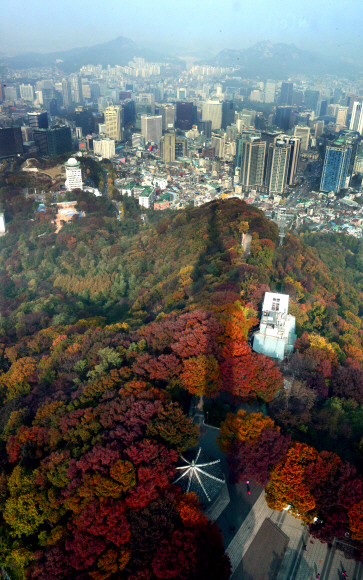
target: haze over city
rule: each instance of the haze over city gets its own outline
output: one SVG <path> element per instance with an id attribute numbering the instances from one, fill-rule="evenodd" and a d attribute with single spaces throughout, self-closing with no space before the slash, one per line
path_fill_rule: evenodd
<path id="1" fill-rule="evenodd" d="M 30 51 L 49 52 L 106 42 L 121 35 L 142 44 L 149 44 L 150 48 L 161 50 L 183 50 L 208 51 L 214 54 L 225 48 L 240 49 L 260 41 L 293 43 L 301 49 L 314 50 L 333 56 L 360 60 L 363 44 L 361 34 L 361 1 L 351 0 L 343 4 L 337 0 L 305 0 L 272 2 L 268 0 L 229 0 L 223 3 L 187 0 L 183 2 L 160 0 L 153 2 L 142 0 L 125 3 L 113 0 L 102 3 L 92 0 L 83 3 L 67 0 L 45 3 L 40 0 L 29 2 L 14 0 L 3 7 L 1 18 L 0 52 L 8 56 Z"/>

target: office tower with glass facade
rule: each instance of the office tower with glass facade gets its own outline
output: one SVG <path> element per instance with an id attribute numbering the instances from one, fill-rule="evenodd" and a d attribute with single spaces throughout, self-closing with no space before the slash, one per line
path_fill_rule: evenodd
<path id="1" fill-rule="evenodd" d="M 159 114 L 161 114 L 162 118 L 162 130 L 165 131 L 170 131 L 174 130 L 175 124 L 175 109 L 174 105 L 161 105 L 159 108 Z"/>
<path id="2" fill-rule="evenodd" d="M 235 109 L 233 100 L 227 100 L 222 102 L 222 120 L 221 127 L 225 130 L 227 126 L 231 125 L 234 121 Z"/>
<path id="3" fill-rule="evenodd" d="M 291 129 L 293 125 L 292 112 L 292 106 L 280 106 L 276 108 L 275 124 L 284 131 L 287 131 Z"/>
<path id="4" fill-rule="evenodd" d="M 176 102 L 176 116 L 175 127 L 181 130 L 187 131 L 191 129 L 194 124 L 197 124 L 197 107 L 191 102 Z"/>
<path id="5" fill-rule="evenodd" d="M 0 158 L 4 158 L 14 156 L 23 153 L 23 145 L 21 127 L 8 127 L 6 128 L 0 128 Z"/>
<path id="6" fill-rule="evenodd" d="M 188 141 L 186 137 L 176 137 L 175 142 L 175 157 L 187 157 L 188 153 Z"/>
<path id="7" fill-rule="evenodd" d="M 72 87 L 73 101 L 76 103 L 82 103 L 83 101 L 82 85 L 81 78 L 76 75 L 75 74 L 72 78 Z"/>
<path id="8" fill-rule="evenodd" d="M 62 89 L 63 105 L 65 108 L 69 108 L 72 102 L 72 99 L 71 84 L 68 80 L 64 79 L 62 81 Z"/>
<path id="9" fill-rule="evenodd" d="M 324 192 L 330 192 L 339 193 L 342 188 L 344 188 L 348 172 L 352 150 L 350 146 L 343 145 L 343 146 L 331 145 L 326 147 L 324 163 L 320 186 L 320 190 Z"/>
<path id="10" fill-rule="evenodd" d="M 28 122 L 29 126 L 33 129 L 44 129 L 48 128 L 48 115 L 46 111 L 35 111 L 37 112 L 32 112 L 28 113 Z"/>
<path id="11" fill-rule="evenodd" d="M 292 137 L 285 135 L 281 135 L 280 138 L 291 148 L 289 160 L 287 177 L 286 182 L 287 185 L 294 186 L 296 177 L 298 165 L 301 149 L 301 139 L 298 137 Z"/>
<path id="12" fill-rule="evenodd" d="M 291 106 L 293 103 L 293 86 L 294 86 L 292 82 L 282 82 L 281 86 L 280 99 L 279 98 L 280 105 Z"/>
<path id="13" fill-rule="evenodd" d="M 47 129 L 37 129 L 33 131 L 33 136 L 36 146 L 38 146 L 40 155 L 53 157 L 72 151 L 72 140 L 70 127 L 66 126 L 60 126 L 56 125 Z"/>

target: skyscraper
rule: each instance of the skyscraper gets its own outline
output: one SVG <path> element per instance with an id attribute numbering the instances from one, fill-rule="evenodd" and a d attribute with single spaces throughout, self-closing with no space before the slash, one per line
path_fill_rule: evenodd
<path id="1" fill-rule="evenodd" d="M 227 126 L 231 125 L 234 121 L 234 115 L 235 113 L 234 108 L 234 104 L 233 100 L 227 100 L 222 102 L 222 118 L 221 127 L 225 130 Z"/>
<path id="2" fill-rule="evenodd" d="M 198 131 L 204 135 L 207 139 L 212 137 L 211 136 L 212 126 L 212 121 L 198 121 L 197 125 Z"/>
<path id="3" fill-rule="evenodd" d="M 222 125 L 222 102 L 209 100 L 203 103 L 202 108 L 202 116 L 203 120 L 212 120 L 212 131 L 220 129 Z"/>
<path id="4" fill-rule="evenodd" d="M 72 100 L 71 86 L 70 82 L 65 79 L 63 79 L 62 83 L 62 87 L 63 105 L 65 108 L 69 108 L 71 104 Z"/>
<path id="5" fill-rule="evenodd" d="M 72 78 L 73 99 L 75 103 L 81 103 L 83 100 L 82 85 L 81 78 L 76 75 L 75 74 Z"/>
<path id="6" fill-rule="evenodd" d="M 60 126 L 56 125 L 51 128 L 45 129 L 40 128 L 33 131 L 33 135 L 36 146 L 38 146 L 40 154 L 46 156 L 53 157 L 72 151 L 72 140 L 70 127 L 66 126 Z"/>
<path id="7" fill-rule="evenodd" d="M 111 139 L 118 141 L 122 140 L 122 110 L 121 106 L 117 106 L 111 105 L 104 110 L 105 123 L 106 127 L 106 135 Z"/>
<path id="8" fill-rule="evenodd" d="M 20 97 L 26 101 L 33 102 L 34 100 L 34 90 L 32 85 L 28 84 L 21 84 L 19 88 L 20 88 Z"/>
<path id="9" fill-rule="evenodd" d="M 4 158 L 13 156 L 19 154 L 23 154 L 23 146 L 22 135 L 20 127 L 9 127 L 5 128 L 0 128 L 0 158 Z"/>
<path id="10" fill-rule="evenodd" d="M 344 106 L 339 106 L 336 118 L 336 124 L 341 125 L 346 125 L 347 116 L 348 112 L 348 107 Z"/>
<path id="11" fill-rule="evenodd" d="M 276 111 L 275 124 L 284 131 L 287 131 L 292 128 L 293 124 L 292 115 L 292 106 L 280 106 L 275 109 Z"/>
<path id="12" fill-rule="evenodd" d="M 169 163 L 175 160 L 175 132 L 167 132 L 161 137 L 160 144 L 160 157 L 164 163 Z"/>
<path id="13" fill-rule="evenodd" d="M 225 140 L 224 137 L 218 135 L 212 134 L 211 143 L 211 147 L 214 148 L 216 157 L 223 159 L 224 157 Z"/>
<path id="14" fill-rule="evenodd" d="M 281 87 L 280 97 L 279 101 L 281 105 L 291 106 L 293 103 L 293 83 L 291 82 L 282 82 Z"/>
<path id="15" fill-rule="evenodd" d="M 317 104 L 316 109 L 316 115 L 319 117 L 325 116 L 327 114 L 328 102 L 328 101 L 324 99 L 320 99 Z"/>
<path id="16" fill-rule="evenodd" d="M 274 103 L 275 99 L 275 97 L 276 85 L 274 81 L 268 80 L 265 85 L 264 100 L 265 103 Z"/>
<path id="17" fill-rule="evenodd" d="M 349 166 L 352 148 L 345 145 L 341 146 L 332 145 L 326 147 L 324 163 L 320 186 L 320 190 L 326 192 L 334 191 L 335 193 L 339 193 L 342 188 L 344 188 Z"/>
<path id="18" fill-rule="evenodd" d="M 175 127 L 184 130 L 190 130 L 192 127 L 192 125 L 197 123 L 197 109 L 192 102 L 176 102 L 176 118 Z"/>
<path id="19" fill-rule="evenodd" d="M 291 186 L 295 184 L 295 181 L 301 149 L 301 141 L 300 137 L 290 137 L 286 135 L 281 135 L 280 138 L 291 148 L 288 166 L 287 176 L 286 183 Z"/>
<path id="20" fill-rule="evenodd" d="M 82 107 L 76 107 L 75 110 L 75 115 L 76 127 L 81 127 L 82 129 L 82 134 L 85 135 L 89 134 L 91 131 L 90 117 L 89 117 L 87 108 L 85 108 L 81 106 Z"/>
<path id="21" fill-rule="evenodd" d="M 175 120 L 175 109 L 174 105 L 163 105 L 159 107 L 159 114 L 161 114 L 162 118 L 162 130 L 165 131 L 169 131 L 174 130 Z"/>
<path id="22" fill-rule="evenodd" d="M 301 125 L 302 126 L 298 125 L 294 127 L 294 135 L 295 137 L 299 137 L 301 140 L 301 150 L 304 151 L 308 150 L 309 146 L 310 136 L 310 127 Z"/>
<path id="23" fill-rule="evenodd" d="M 145 137 L 145 141 L 148 142 L 160 143 L 162 135 L 162 115 L 146 115 L 141 117 L 141 134 Z"/>
<path id="24" fill-rule="evenodd" d="M 186 137 L 176 137 L 175 142 L 175 157 L 187 157 L 188 153 L 188 141 Z"/>
<path id="25" fill-rule="evenodd" d="M 350 123 L 349 129 L 352 131 L 356 131 L 362 134 L 363 126 L 363 103 L 355 101 L 353 107 Z"/>
<path id="26" fill-rule="evenodd" d="M 261 140 L 257 137 L 252 137 L 242 143 L 241 171 L 240 174 L 242 185 L 249 186 L 256 186 L 263 185 L 264 169 L 266 146 L 266 142 Z"/>
<path id="27" fill-rule="evenodd" d="M 323 120 L 319 121 L 317 121 L 315 127 L 315 131 L 314 135 L 315 137 L 319 137 L 323 134 L 324 130 L 324 124 L 325 124 Z"/>
<path id="28" fill-rule="evenodd" d="M 291 147 L 282 140 L 278 139 L 275 145 L 270 144 L 268 150 L 265 183 L 267 185 L 269 192 L 280 194 L 284 192 L 286 186 L 288 173 L 289 163 L 291 151 Z"/>
<path id="29" fill-rule="evenodd" d="M 46 111 L 35 111 L 37 112 L 32 112 L 28 113 L 28 122 L 29 126 L 33 129 L 37 129 L 40 128 L 44 129 L 48 128 L 48 115 Z"/>

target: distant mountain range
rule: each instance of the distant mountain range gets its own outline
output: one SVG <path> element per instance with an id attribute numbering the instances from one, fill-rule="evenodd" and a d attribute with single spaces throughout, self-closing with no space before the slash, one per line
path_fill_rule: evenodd
<path id="1" fill-rule="evenodd" d="M 226 67 L 231 66 L 239 68 L 238 74 L 244 77 L 256 77 L 281 79 L 296 74 L 305 75 L 323 75 L 327 74 L 341 76 L 355 75 L 360 72 L 361 68 L 350 62 L 300 49 L 293 44 L 286 44 L 282 43 L 274 44 L 268 41 L 262 41 L 246 49 L 237 50 L 227 49 L 223 50 L 213 58 L 204 62 L 208 65 Z"/>
<path id="2" fill-rule="evenodd" d="M 286 44 L 282 43 L 274 44 L 268 41 L 262 41 L 248 48 L 239 50 L 225 49 L 211 59 L 199 61 L 212 66 L 237 67 L 237 76 L 283 79 L 296 74 L 316 75 L 321 76 L 327 74 L 341 76 L 353 76 L 362 72 L 362 67 L 348 61 L 326 56 L 297 48 L 294 44 Z M 48 53 L 39 53 L 31 52 L 13 57 L 4 57 L 0 59 L 0 64 L 6 65 L 14 69 L 32 68 L 56 65 L 65 72 L 73 72 L 88 64 L 100 64 L 104 67 L 117 64 L 125 65 L 135 57 L 141 57 L 150 62 L 162 62 L 181 63 L 177 57 L 178 49 L 172 50 L 163 49 L 161 44 L 158 52 L 124 37 L 120 36 L 112 41 L 92 46 L 81 47 L 68 50 Z M 190 51 L 189 54 L 196 55 L 196 51 Z M 183 54 L 189 53 L 186 46 Z"/>
<path id="3" fill-rule="evenodd" d="M 170 54 L 166 55 L 140 45 L 128 38 L 121 36 L 113 40 L 105 43 L 90 46 L 74 48 L 69 50 L 46 53 L 29 52 L 18 56 L 3 58 L 1 59 L 2 63 L 14 69 L 32 68 L 57 65 L 62 70 L 66 72 L 73 72 L 78 70 L 83 66 L 89 64 L 97 65 L 100 64 L 106 68 L 108 64 L 112 66 L 117 64 L 123 66 L 135 57 L 141 57 L 150 62 L 176 62 L 176 59 L 170 58 Z"/>

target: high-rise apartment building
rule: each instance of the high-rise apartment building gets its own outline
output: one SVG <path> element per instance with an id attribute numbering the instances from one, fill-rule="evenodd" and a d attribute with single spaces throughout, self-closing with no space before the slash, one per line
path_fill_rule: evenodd
<path id="1" fill-rule="evenodd" d="M 175 132 L 167 132 L 161 137 L 160 144 L 160 158 L 165 164 L 175 161 Z"/>
<path id="2" fill-rule="evenodd" d="M 117 105 L 117 106 L 112 105 L 107 107 L 104 111 L 105 122 L 106 128 L 106 133 L 107 137 L 116 141 L 122 141 L 122 107 Z"/>
<path id="3" fill-rule="evenodd" d="M 310 138 L 310 127 L 301 125 L 298 125 L 294 127 L 294 135 L 295 137 L 299 137 L 301 140 L 301 151 L 305 151 L 308 150 L 309 146 Z"/>
<path id="4" fill-rule="evenodd" d="M 324 163 L 320 186 L 320 190 L 324 192 L 332 192 L 339 193 L 341 189 L 345 187 L 345 183 L 348 172 L 352 150 L 352 148 L 345 145 L 341 146 L 331 145 L 326 147 Z"/>
<path id="5" fill-rule="evenodd" d="M 19 154 L 23 154 L 23 146 L 22 135 L 20 127 L 9 127 L 5 128 L 0 128 L 0 158 L 4 158 L 13 156 Z"/>
<path id="6" fill-rule="evenodd" d="M 32 85 L 28 84 L 21 84 L 19 88 L 20 90 L 20 97 L 26 101 L 33 102 L 34 100 L 34 90 Z"/>
<path id="7" fill-rule="evenodd" d="M 94 140 L 93 143 L 93 149 L 95 154 L 100 155 L 104 159 L 111 159 L 115 154 L 115 141 L 112 139 L 106 138 L 108 139 Z"/>
<path id="8" fill-rule="evenodd" d="M 72 151 L 72 140 L 70 126 L 60 126 L 56 125 L 47 129 L 42 128 L 33 130 L 33 136 L 36 146 L 38 146 L 40 155 L 53 157 Z"/>
<path id="9" fill-rule="evenodd" d="M 186 131 L 192 129 L 193 124 L 197 124 L 197 107 L 191 102 L 176 102 L 176 118 L 175 127 L 182 130 Z"/>
<path id="10" fill-rule="evenodd" d="M 72 102 L 72 99 L 71 84 L 68 80 L 64 79 L 62 81 L 62 89 L 63 105 L 66 109 L 70 107 Z"/>
<path id="11" fill-rule="evenodd" d="M 174 130 L 175 122 L 175 109 L 174 105 L 163 105 L 159 107 L 159 114 L 161 114 L 162 118 L 162 130 L 165 131 L 170 131 Z"/>
<path id="12" fill-rule="evenodd" d="M 292 82 L 282 82 L 281 86 L 280 97 L 279 101 L 281 105 L 290 106 L 293 104 L 293 86 L 294 86 Z"/>
<path id="13" fill-rule="evenodd" d="M 44 129 L 48 128 L 48 115 L 46 111 L 35 111 L 37 112 L 32 112 L 28 113 L 28 122 L 29 126 L 33 129 Z"/>
<path id="14" fill-rule="evenodd" d="M 268 80 L 265 85 L 264 98 L 264 102 L 267 103 L 274 103 L 275 99 L 276 85 L 274 81 Z"/>
<path id="15" fill-rule="evenodd" d="M 212 120 L 212 131 L 220 129 L 222 125 L 222 102 L 210 100 L 203 103 L 202 108 L 202 116 L 203 120 Z"/>
<path id="16" fill-rule="evenodd" d="M 141 117 L 141 134 L 145 137 L 145 141 L 148 142 L 160 143 L 162 135 L 162 115 L 146 115 Z"/>
<path id="17" fill-rule="evenodd" d="M 65 162 L 66 176 L 66 180 L 65 185 L 67 190 L 71 191 L 75 189 L 83 189 L 81 166 L 79 161 L 72 157 Z"/>
<path id="18" fill-rule="evenodd" d="M 352 131 L 356 131 L 360 133 L 362 136 L 363 126 L 363 103 L 361 102 L 355 101 L 353 107 L 352 112 L 349 129 Z"/>
<path id="19" fill-rule="evenodd" d="M 211 143 L 211 147 L 214 148 L 215 152 L 215 156 L 222 159 L 224 158 L 225 141 L 224 137 L 218 135 L 212 134 Z"/>
<path id="20" fill-rule="evenodd" d="M 266 147 L 266 142 L 256 137 L 251 137 L 242 143 L 242 149 L 240 179 L 243 186 L 259 186 L 263 185 L 264 173 L 264 167 Z"/>
<path id="21" fill-rule="evenodd" d="M 268 149 L 265 182 L 270 193 L 282 194 L 286 188 L 289 164 L 291 149 L 290 145 L 285 143 L 282 139 L 278 139 L 275 145 L 270 144 Z"/>
<path id="22" fill-rule="evenodd" d="M 233 100 L 227 100 L 222 102 L 222 118 L 221 127 L 225 130 L 227 126 L 231 125 L 234 121 L 235 109 Z"/>

